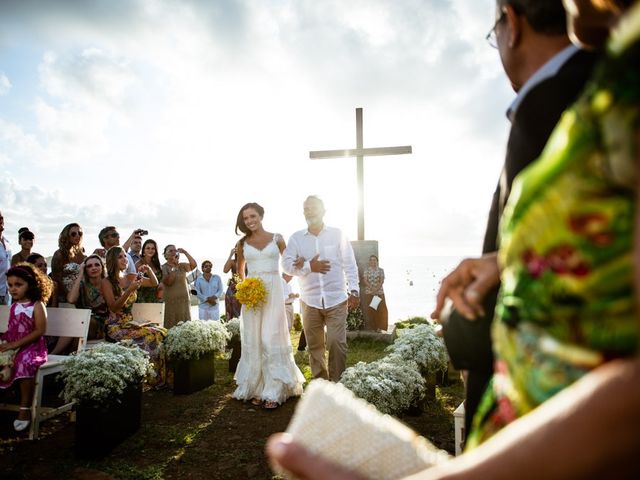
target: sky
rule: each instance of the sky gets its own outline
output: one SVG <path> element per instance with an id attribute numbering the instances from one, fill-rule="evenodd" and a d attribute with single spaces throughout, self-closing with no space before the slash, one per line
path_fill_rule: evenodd
<path id="1" fill-rule="evenodd" d="M 234 232 L 236 216 L 243 203 L 258 202 L 265 208 L 264 228 L 288 236 L 305 226 L 301 204 L 309 193 L 323 197 L 327 208 L 325 223 L 343 229 L 352 240 L 357 238 L 356 159 L 309 160 L 309 150 L 355 148 L 355 107 L 364 108 L 364 147 L 412 145 L 412 155 L 365 158 L 365 238 L 379 241 L 382 266 L 385 256 L 479 254 L 490 201 L 500 172 L 509 125 L 504 113 L 514 95 L 502 71 L 498 54 L 483 38 L 494 23 L 494 0 L 86 0 L 3 0 L 0 4 L 0 208 L 5 218 L 5 234 L 18 252 L 17 229 L 26 225 L 37 235 L 34 250 L 48 257 L 56 248 L 61 227 L 74 221 L 83 226 L 87 250 L 98 247 L 97 232 L 105 225 L 116 225 L 123 235 L 144 227 L 161 247 L 170 242 L 188 250 L 199 260 L 225 257 L 238 238 Z"/>

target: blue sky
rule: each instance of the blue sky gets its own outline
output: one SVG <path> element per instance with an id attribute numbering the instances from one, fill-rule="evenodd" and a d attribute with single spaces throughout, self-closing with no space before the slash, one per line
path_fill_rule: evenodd
<path id="1" fill-rule="evenodd" d="M 307 151 L 355 147 L 354 108 L 364 107 L 364 146 L 413 145 L 413 155 L 365 159 L 366 238 L 380 240 L 380 255 L 472 255 L 479 250 L 490 199 L 499 174 L 508 128 L 503 112 L 513 97 L 495 52 L 483 40 L 494 19 L 493 1 L 435 0 L 285 0 L 200 2 L 195 0 L 13 1 L 0 2 L 0 207 L 6 220 L 5 233 L 15 245 L 18 227 L 28 226 L 37 234 L 35 250 L 46 255 L 53 253 L 59 230 L 73 220 L 85 228 L 85 247 L 96 248 L 99 228 L 114 223 L 124 232 L 143 226 L 162 245 L 174 242 L 200 257 L 224 257 L 236 240 L 233 230 L 237 210 L 246 202 L 257 201 L 265 207 L 265 228 L 287 236 L 304 226 L 300 203 L 309 194 L 320 194 L 327 204 L 327 223 L 343 228 L 352 239 L 356 236 L 355 159 L 310 161 Z"/>

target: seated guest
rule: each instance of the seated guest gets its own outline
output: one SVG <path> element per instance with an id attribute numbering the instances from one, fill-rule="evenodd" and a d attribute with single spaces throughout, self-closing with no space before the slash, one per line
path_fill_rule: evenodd
<path id="1" fill-rule="evenodd" d="M 26 258 L 26 262 L 30 263 L 40 270 L 43 274 L 47 275 L 47 269 L 48 267 L 46 259 L 40 254 L 36 253 L 33 253 Z M 46 305 L 48 307 L 58 307 L 59 304 L 57 294 L 58 290 L 58 286 L 57 282 L 53 280 L 49 275 L 48 277 L 52 284 L 52 292 Z"/>
<path id="2" fill-rule="evenodd" d="M 109 312 L 106 303 L 102 294 L 102 281 L 106 276 L 106 270 L 101 258 L 98 255 L 92 254 L 85 260 L 81 266 L 80 274 L 75 281 L 73 286 L 67 296 L 67 302 L 76 305 L 77 308 L 86 308 L 91 309 L 91 317 L 88 338 L 91 340 L 104 338 L 104 328 Z"/>
<path id="3" fill-rule="evenodd" d="M 154 368 L 154 373 L 147 378 L 147 383 L 151 386 L 157 388 L 164 386 L 166 375 L 165 357 L 162 349 L 162 343 L 166 335 L 166 329 L 158 326 L 136 324 L 132 316 L 132 308 L 140 286 L 157 286 L 157 280 L 152 269 L 145 265 L 141 266 L 141 272 L 144 276 L 127 274 L 128 259 L 125 250 L 121 247 L 115 246 L 108 249 L 106 257 L 107 277 L 102 279 L 102 293 L 110 312 L 106 324 L 106 337 L 112 341 L 130 340 L 140 348 L 149 353 L 151 362 Z"/>
<path id="4" fill-rule="evenodd" d="M 61 302 L 66 302 L 66 295 L 73 285 L 80 271 L 80 264 L 84 261 L 85 257 L 83 243 L 83 231 L 79 224 L 75 223 L 70 223 L 64 227 L 59 236 L 58 241 L 59 248 L 53 255 L 51 262 L 51 278 L 58 284 L 58 300 Z"/>
<path id="5" fill-rule="evenodd" d="M 199 320 L 220 320 L 219 305 L 219 300 L 222 296 L 224 291 L 221 279 L 218 275 L 212 274 L 212 262 L 206 259 L 202 264 L 203 275 L 197 278 L 195 284 L 196 295 L 199 301 Z"/>
<path id="6" fill-rule="evenodd" d="M 11 265 L 12 267 L 22 262 L 28 262 L 27 258 L 31 255 L 31 250 L 33 246 L 34 242 L 34 235 L 27 227 L 23 227 L 19 229 L 19 239 L 18 241 L 21 247 L 21 250 L 11 257 Z"/>
<path id="7" fill-rule="evenodd" d="M 153 239 L 147 239 L 143 244 L 141 253 L 142 255 L 140 259 L 136 264 L 137 271 L 140 271 L 141 266 L 146 265 L 152 269 L 158 280 L 159 284 L 157 287 L 140 287 L 138 291 L 138 296 L 136 302 L 141 303 L 162 303 L 163 299 L 163 286 L 160 282 L 162 281 L 162 270 L 159 258 L 157 244 Z"/>

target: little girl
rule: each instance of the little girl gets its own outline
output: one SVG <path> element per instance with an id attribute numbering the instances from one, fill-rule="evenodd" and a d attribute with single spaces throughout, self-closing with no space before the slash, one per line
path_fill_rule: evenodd
<path id="1" fill-rule="evenodd" d="M 16 350 L 12 374 L 7 381 L 0 381 L 0 388 L 7 388 L 17 381 L 20 392 L 20 408 L 18 417 L 13 423 L 15 431 L 24 431 L 29 425 L 31 420 L 29 412 L 35 385 L 34 377 L 38 368 L 47 361 L 47 350 L 45 341 L 43 336 L 46 329 L 46 310 L 44 305 L 47 301 L 51 293 L 51 281 L 31 264 L 23 263 L 8 270 L 7 275 L 7 281 L 8 289 L 13 300 L 7 331 L 0 336 L 5 342 L 0 344 L 0 352 L 10 350 Z"/>

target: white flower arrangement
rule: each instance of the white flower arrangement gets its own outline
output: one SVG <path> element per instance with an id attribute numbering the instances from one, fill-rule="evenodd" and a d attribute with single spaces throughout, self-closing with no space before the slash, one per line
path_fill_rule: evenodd
<path id="1" fill-rule="evenodd" d="M 223 351 L 230 336 L 224 325 L 217 321 L 195 320 L 180 322 L 174 327 L 170 329 L 163 343 L 163 347 L 168 357 L 174 360 L 186 360 L 197 359 L 207 353 L 214 351 Z"/>
<path id="2" fill-rule="evenodd" d="M 236 318 L 234 318 L 224 324 L 231 337 L 239 337 L 240 335 L 240 319 Z"/>
<path id="3" fill-rule="evenodd" d="M 397 356 L 405 360 L 412 360 L 416 362 L 423 374 L 428 375 L 446 369 L 448 365 L 448 358 L 445 346 L 443 340 L 437 336 L 432 325 L 419 325 L 414 328 L 400 330 L 399 336 L 387 350 L 393 356 Z"/>
<path id="4" fill-rule="evenodd" d="M 70 356 L 64 360 L 65 367 L 61 374 L 64 384 L 64 398 L 68 402 L 73 400 L 83 404 L 94 404 L 98 407 L 117 400 L 128 385 L 140 383 L 145 377 L 153 371 L 146 352 L 129 342 L 116 343 L 101 343 L 89 350 L 85 350 Z"/>
<path id="5" fill-rule="evenodd" d="M 397 414 L 407 409 L 413 404 L 422 399 L 425 393 L 425 381 L 416 362 L 404 360 L 397 356 L 388 356 L 370 363 L 360 362 L 344 371 L 339 382 L 348 388 L 357 396 L 371 403 L 381 412 L 391 414 Z"/>

